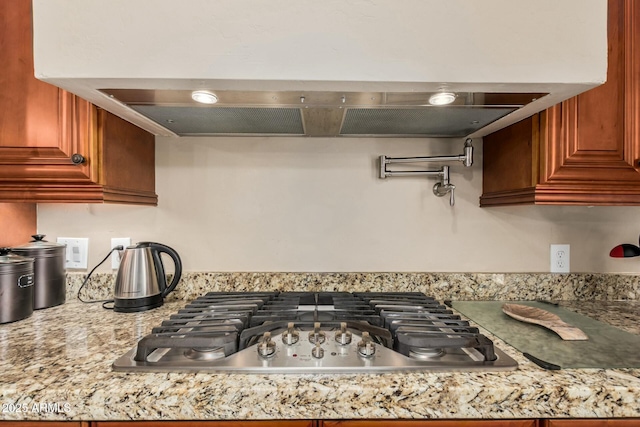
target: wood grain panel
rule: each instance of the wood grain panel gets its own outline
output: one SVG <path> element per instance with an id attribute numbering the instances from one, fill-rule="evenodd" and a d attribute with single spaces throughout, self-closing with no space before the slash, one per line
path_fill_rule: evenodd
<path id="1" fill-rule="evenodd" d="M 539 421 L 535 420 L 340 420 L 336 421 L 322 421 L 322 427 L 537 427 Z"/>
<path id="2" fill-rule="evenodd" d="M 15 141 L 15 147 L 0 149 L 0 182 L 48 182 L 93 183 L 97 178 L 97 165 L 91 160 L 97 157 L 96 119 L 91 104 L 68 92 L 60 90 L 58 102 L 59 107 L 56 111 L 60 114 L 56 128 L 60 133 L 59 143 L 61 147 L 47 147 L 43 148 L 31 146 L 29 140 L 23 140 L 24 147 L 18 147 L 19 140 Z M 81 154 L 88 159 L 85 163 L 78 165 L 71 163 L 71 156 L 75 153 Z M 43 121 L 42 126 L 46 127 L 47 123 Z M 32 120 L 39 120 L 35 116 Z"/>
<path id="3" fill-rule="evenodd" d="M 31 14 L 31 2 L 26 0 L 0 1 L 1 24 L 0 29 L 0 60 L 4 68 L 0 76 L 0 106 L 3 110 L 0 119 L 0 181 L 29 179 L 36 180 L 67 175 L 65 179 L 82 181 L 90 178 L 89 164 L 75 166 L 70 160 L 71 155 L 88 145 L 89 129 L 92 124 L 88 115 L 88 103 L 61 89 L 35 79 L 33 66 Z"/>
<path id="4" fill-rule="evenodd" d="M 500 191 L 482 194 L 480 198 L 480 206 L 483 207 L 499 206 L 504 205 L 523 205 L 534 204 L 536 201 L 536 187 L 531 187 L 529 188 L 504 191 Z"/>
<path id="5" fill-rule="evenodd" d="M 100 143 L 102 151 L 101 155 L 103 160 L 100 183 L 113 188 L 126 188 L 130 190 L 155 191 L 155 139 L 153 135 L 132 125 L 118 117 L 104 110 L 98 109 L 98 115 L 101 128 L 99 132 L 102 139 Z"/>
<path id="6" fill-rule="evenodd" d="M 183 427 L 315 427 L 318 422 L 311 420 L 267 420 L 263 421 L 247 420 L 240 420 L 236 421 L 145 421 L 99 422 L 92 423 L 92 427 Z"/>
<path id="7" fill-rule="evenodd" d="M 36 234 L 37 224 L 36 211 L 36 204 L 28 203 L 0 203 L 0 247 L 7 247 L 20 245 L 30 241 L 31 235 Z"/>
<path id="8" fill-rule="evenodd" d="M 0 427 L 89 427 L 89 422 L 73 421 L 9 421 L 0 421 Z"/>
<path id="9" fill-rule="evenodd" d="M 607 83 L 568 100 L 546 111 L 548 123 L 546 129 L 542 129 L 543 144 L 548 147 L 547 160 L 548 168 L 540 183 L 548 183 L 552 181 L 590 181 L 640 184 L 640 173 L 634 161 L 637 157 L 638 146 L 628 142 L 625 127 L 628 122 L 627 113 L 634 106 L 629 102 L 630 96 L 626 91 L 626 77 L 638 63 L 631 59 L 639 54 L 630 52 L 626 39 L 633 27 L 632 0 L 610 0 L 608 4 L 608 21 L 609 53 Z"/>
<path id="10" fill-rule="evenodd" d="M 593 419 L 557 420 L 543 420 L 540 427 L 636 427 L 640 426 L 640 419 L 636 418 L 636 419 Z"/>
<path id="11" fill-rule="evenodd" d="M 0 202 L 4 201 L 19 202 L 24 203 L 34 201 L 41 203 L 59 203 L 63 202 L 78 203 L 99 203 L 104 202 L 104 192 L 102 187 L 97 185 L 74 185 L 64 184 L 60 185 L 50 184 L 39 184 L 35 185 L 19 184 L 13 185 L 0 185 Z"/>
<path id="12" fill-rule="evenodd" d="M 0 147 L 24 146 L 23 141 L 27 141 L 30 147 L 58 149 L 59 145 L 58 112 L 58 88 L 35 79 L 32 54 L 31 1 L 12 1 L 2 0 L 0 4 L 0 63 L 2 67 L 0 74 L 0 106 L 4 106 L 0 115 Z M 40 122 L 32 120 L 31 117 L 37 117 L 52 126 L 42 126 Z"/>
<path id="13" fill-rule="evenodd" d="M 626 157 L 629 162 L 633 164 L 636 168 L 640 167 L 640 5 L 637 1 L 631 0 L 625 1 L 625 8 L 624 12 L 626 19 L 624 39 L 625 39 L 625 56 L 627 64 L 625 71 L 625 136 L 625 153 L 629 153 Z"/>
<path id="14" fill-rule="evenodd" d="M 625 30 L 626 26 L 623 1 L 609 1 L 608 8 L 608 62 L 607 83 L 577 96 L 577 104 L 573 113 L 575 122 L 568 126 L 575 134 L 571 140 L 575 144 L 573 148 L 574 154 L 569 153 L 570 158 L 574 155 L 588 155 L 604 156 L 608 153 L 614 156 L 622 156 L 624 135 L 625 89 L 625 65 L 629 58 L 625 53 Z"/>
<path id="15" fill-rule="evenodd" d="M 534 129 L 537 133 L 538 123 L 538 116 L 536 115 L 487 136 L 483 140 L 483 193 L 490 193 L 532 187 L 537 183 L 537 168 L 533 165 L 537 163 L 534 158 L 537 147 L 537 140 L 534 136 Z"/>

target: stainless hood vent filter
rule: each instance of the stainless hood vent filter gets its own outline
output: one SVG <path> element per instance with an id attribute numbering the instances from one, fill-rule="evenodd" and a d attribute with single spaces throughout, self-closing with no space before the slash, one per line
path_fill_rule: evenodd
<path id="1" fill-rule="evenodd" d="M 426 107 L 417 109 L 347 109 L 345 119 L 339 134 L 357 136 L 363 135 L 394 136 L 402 136 L 459 137 L 465 137 L 516 110 L 516 107 L 506 108 L 477 108 L 455 107 Z"/>
<path id="2" fill-rule="evenodd" d="M 541 93 L 458 93 L 454 102 L 445 106 L 428 105 L 432 93 L 402 92 L 304 92 L 210 91 L 218 98 L 218 102 L 210 105 L 199 104 L 191 98 L 191 90 L 147 90 L 109 89 L 102 92 L 149 120 L 178 136 L 219 136 L 223 135 L 252 136 L 268 135 L 275 136 L 359 137 L 466 137 L 545 95 Z"/>
<path id="3" fill-rule="evenodd" d="M 131 108 L 180 136 L 236 134 L 241 135 L 249 134 L 254 135 L 280 135 L 301 136 L 305 134 L 300 109 L 292 108 L 255 108 L 233 107 L 195 107 L 173 106 L 135 105 Z"/>

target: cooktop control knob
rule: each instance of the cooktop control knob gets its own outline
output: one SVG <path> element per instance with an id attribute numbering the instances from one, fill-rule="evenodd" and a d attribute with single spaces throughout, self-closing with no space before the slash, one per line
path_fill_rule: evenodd
<path id="1" fill-rule="evenodd" d="M 312 350 L 312 356 L 317 359 L 320 359 L 324 357 L 324 349 L 321 347 L 319 342 L 316 342 L 316 344 L 314 348 Z"/>
<path id="2" fill-rule="evenodd" d="M 276 346 L 275 342 L 271 338 L 271 333 L 266 331 L 263 335 L 262 340 L 258 343 L 257 350 L 259 355 L 264 358 L 267 358 L 274 355 L 276 350 Z"/>
<path id="3" fill-rule="evenodd" d="M 326 336 L 325 332 L 321 331 L 320 328 L 321 323 L 319 322 L 315 322 L 314 325 L 314 330 L 310 332 L 309 333 L 309 341 L 310 343 L 321 344 L 325 342 Z"/>
<path id="4" fill-rule="evenodd" d="M 288 326 L 286 331 L 282 333 L 282 339 L 283 343 L 287 345 L 291 345 L 296 344 L 299 340 L 299 333 L 294 328 L 294 322 L 289 322 Z"/>
<path id="5" fill-rule="evenodd" d="M 357 350 L 360 355 L 364 357 L 372 357 L 375 353 L 376 349 L 375 348 L 375 344 L 367 331 L 362 333 L 362 337 L 361 341 L 357 345 Z"/>
<path id="6" fill-rule="evenodd" d="M 341 322 L 340 326 L 340 330 L 336 332 L 335 337 L 336 342 L 341 345 L 347 345 L 351 343 L 352 339 L 352 334 L 351 332 L 347 330 L 347 325 L 345 322 Z"/>

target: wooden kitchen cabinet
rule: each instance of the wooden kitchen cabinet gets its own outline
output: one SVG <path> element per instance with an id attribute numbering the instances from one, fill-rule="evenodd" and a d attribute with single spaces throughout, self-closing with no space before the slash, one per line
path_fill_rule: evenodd
<path id="1" fill-rule="evenodd" d="M 537 427 L 538 420 L 449 420 L 445 421 L 429 420 L 286 420 L 278 420 L 276 421 L 168 421 L 156 422 L 152 421 L 110 422 L 93 422 L 91 427 L 125 427 L 129 426 L 142 427 L 260 427 Z"/>
<path id="2" fill-rule="evenodd" d="M 579 419 L 575 420 L 543 420 L 540 427 L 636 427 L 640 426 L 640 419 Z"/>
<path id="3" fill-rule="evenodd" d="M 321 427 L 538 427 L 538 420 L 441 420 L 348 420 L 339 420 L 337 421 L 322 421 Z"/>
<path id="4" fill-rule="evenodd" d="M 527 204 L 590 205 L 640 205 L 640 3 L 636 0 L 609 0 L 608 34 L 609 40 L 608 78 L 605 84 L 566 101 L 534 116 L 485 137 L 483 152 L 483 193 L 480 199 L 480 206 Z"/>
<path id="5" fill-rule="evenodd" d="M 250 420 L 242 421 L 108 421 L 78 422 L 26 421 L 0 421 L 0 427 L 16 426 L 21 427 L 125 427 L 129 426 L 142 427 L 278 427 L 433 427 L 636 427 L 640 426 L 640 419 L 564 419 L 562 420 L 425 420 L 283 420 L 259 421 Z"/>
<path id="6" fill-rule="evenodd" d="M 0 427 L 89 427 L 89 422 L 73 421 L 0 421 Z"/>
<path id="7" fill-rule="evenodd" d="M 0 78 L 0 202 L 112 202 L 156 205 L 158 200 L 155 191 L 155 146 L 154 136 L 70 93 L 36 79 L 33 70 L 31 0 L 0 0 L 0 62 L 2 69 Z M 84 160 L 77 164 L 72 162 L 73 154 L 80 154 Z"/>
<path id="8" fill-rule="evenodd" d="M 129 426 L 142 427 L 317 427 L 317 421 L 309 420 L 267 420 L 263 421 L 247 420 L 242 420 L 238 421 L 124 421 L 102 422 L 93 422 L 90 427 L 125 427 Z"/>

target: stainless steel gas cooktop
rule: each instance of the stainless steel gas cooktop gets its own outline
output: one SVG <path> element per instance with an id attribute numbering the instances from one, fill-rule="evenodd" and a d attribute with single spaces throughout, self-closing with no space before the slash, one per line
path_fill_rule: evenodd
<path id="1" fill-rule="evenodd" d="M 358 293 L 338 292 L 211 292 L 192 301 L 138 342 L 137 346 L 115 361 L 112 368 L 118 371 L 143 371 L 182 372 L 189 371 L 256 373 L 375 373 L 385 372 L 451 370 L 459 371 L 482 370 L 514 370 L 518 363 L 495 347 L 492 342 L 477 329 L 432 298 L 421 293 L 367 292 Z"/>

